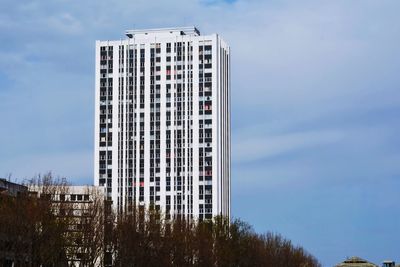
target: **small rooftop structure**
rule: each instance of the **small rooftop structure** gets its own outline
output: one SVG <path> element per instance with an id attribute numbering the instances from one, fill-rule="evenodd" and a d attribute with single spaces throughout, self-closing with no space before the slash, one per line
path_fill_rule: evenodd
<path id="1" fill-rule="evenodd" d="M 358 257 L 353 257 L 349 258 L 335 266 L 336 267 L 378 267 L 378 266 L 365 260 Z"/>
<path id="2" fill-rule="evenodd" d="M 382 267 L 396 267 L 396 265 L 394 261 L 390 260 L 385 260 L 384 262 L 383 260 Z"/>
<path id="3" fill-rule="evenodd" d="M 138 37 L 142 37 L 149 36 L 157 34 L 158 36 L 161 34 L 165 34 L 165 36 L 169 36 L 173 35 L 174 36 L 189 35 L 200 36 L 200 32 L 196 27 L 192 26 L 188 27 L 178 27 L 164 28 L 144 29 L 132 30 L 128 30 L 125 32 L 127 37 L 131 38 Z"/>

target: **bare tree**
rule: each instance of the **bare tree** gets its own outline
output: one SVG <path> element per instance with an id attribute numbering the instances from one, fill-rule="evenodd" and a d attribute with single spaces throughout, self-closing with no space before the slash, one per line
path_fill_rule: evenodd
<path id="1" fill-rule="evenodd" d="M 82 261 L 85 265 L 83 266 L 102 266 L 103 259 L 105 248 L 104 237 L 105 239 L 105 224 L 106 220 L 105 205 L 104 194 L 96 188 L 88 187 L 86 190 L 86 194 L 90 196 L 90 198 L 87 203 L 83 203 L 81 207 L 83 212 L 80 218 L 79 217 L 81 245 Z"/>
<path id="2" fill-rule="evenodd" d="M 196 221 L 188 219 L 183 216 L 176 216 L 167 220 L 160 211 L 151 206 L 147 210 L 142 206 L 133 205 L 131 209 L 114 216 L 110 204 L 99 189 L 91 187 L 86 188 L 83 201 L 77 202 L 71 201 L 69 186 L 65 179 L 54 179 L 50 173 L 43 176 L 39 176 L 29 182 L 29 188 L 37 194 L 24 194 L 14 197 L 0 196 L 0 260 L 7 259 L 14 262 L 14 266 L 72 266 L 78 262 L 78 266 L 103 266 L 106 260 L 108 266 L 113 259 L 113 266 L 155 266 L 178 267 L 194 266 L 235 267 L 259 266 L 274 267 L 320 267 L 320 263 L 300 246 L 295 246 L 287 239 L 278 234 L 271 233 L 257 234 L 248 223 L 236 219 L 231 221 L 219 215 L 211 220 Z"/>
<path id="3" fill-rule="evenodd" d="M 69 186 L 65 178 L 54 178 L 50 172 L 42 176 L 38 176 L 29 181 L 28 187 L 31 193 L 29 199 L 36 206 L 32 209 L 37 212 L 31 220 L 34 224 L 34 231 L 31 232 L 31 261 L 33 266 L 43 265 L 50 266 L 67 266 L 67 256 L 66 249 L 68 242 L 66 233 L 70 224 L 71 217 L 64 214 L 71 214 L 71 208 L 68 204 L 62 197 L 69 193 Z"/>

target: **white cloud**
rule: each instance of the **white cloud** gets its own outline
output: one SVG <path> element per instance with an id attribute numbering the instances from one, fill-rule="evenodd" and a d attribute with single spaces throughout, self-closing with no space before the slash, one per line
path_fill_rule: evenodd
<path id="1" fill-rule="evenodd" d="M 77 35 L 83 32 L 83 28 L 79 20 L 69 13 L 60 13 L 62 14 L 57 14 L 47 18 L 47 23 L 49 27 L 63 34 L 68 34 L 72 39 L 74 35 Z"/>
<path id="2" fill-rule="evenodd" d="M 242 163 L 252 161 L 259 159 L 265 159 L 278 156 L 284 154 L 290 154 L 302 149 L 334 143 L 341 140 L 344 134 L 340 131 L 325 130 L 319 131 L 297 132 L 277 135 L 269 134 L 262 136 L 258 136 L 257 134 L 249 135 L 240 135 L 235 138 L 233 149 L 233 163 Z"/>

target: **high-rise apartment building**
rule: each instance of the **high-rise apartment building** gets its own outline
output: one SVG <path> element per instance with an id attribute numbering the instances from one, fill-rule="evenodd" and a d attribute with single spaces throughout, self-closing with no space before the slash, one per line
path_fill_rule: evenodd
<path id="1" fill-rule="evenodd" d="M 194 26 L 193 27 L 171 28 L 126 31 L 127 38 L 123 40 L 96 42 L 96 72 L 94 184 L 106 187 L 107 196 L 119 210 L 128 209 L 134 205 L 145 206 L 152 205 L 162 210 L 169 217 L 175 214 L 182 214 L 190 218 L 210 218 L 216 215 L 230 216 L 231 181 L 230 92 L 230 48 L 217 34 L 202 36 Z"/>

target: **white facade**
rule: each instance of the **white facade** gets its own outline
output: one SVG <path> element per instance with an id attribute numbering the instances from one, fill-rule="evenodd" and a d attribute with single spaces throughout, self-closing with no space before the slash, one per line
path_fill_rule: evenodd
<path id="1" fill-rule="evenodd" d="M 230 178 L 231 174 L 230 119 L 230 48 L 217 34 L 202 36 L 196 28 L 192 27 L 126 31 L 127 39 L 115 41 L 96 41 L 96 75 L 94 184 L 106 187 L 107 196 L 120 211 L 133 205 L 154 205 L 159 208 L 168 216 L 175 214 L 183 214 L 189 218 L 210 218 L 216 215 L 230 216 Z"/>

